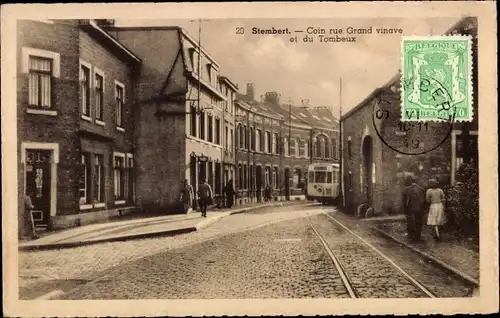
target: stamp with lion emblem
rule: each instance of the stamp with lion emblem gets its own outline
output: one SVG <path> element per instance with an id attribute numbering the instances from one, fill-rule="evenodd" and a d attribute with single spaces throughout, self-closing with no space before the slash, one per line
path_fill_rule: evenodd
<path id="1" fill-rule="evenodd" d="M 402 38 L 402 103 L 401 108 L 403 121 L 471 121 L 473 117 L 472 100 L 473 93 L 471 76 L 472 72 L 471 38 L 467 36 L 440 36 L 418 37 L 411 36 Z"/>

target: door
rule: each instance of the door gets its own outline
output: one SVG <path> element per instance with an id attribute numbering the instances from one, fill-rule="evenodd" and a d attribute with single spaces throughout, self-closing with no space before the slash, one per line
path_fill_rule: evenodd
<path id="1" fill-rule="evenodd" d="M 49 224 L 50 217 L 51 195 L 51 150 L 26 150 L 26 194 L 30 195 L 32 203 L 34 207 L 32 211 L 35 225 L 44 227 Z"/>
<path id="2" fill-rule="evenodd" d="M 290 198 L 290 170 L 291 169 L 287 168 L 285 170 L 284 182 L 285 180 L 285 195 L 287 200 L 291 199 Z"/>

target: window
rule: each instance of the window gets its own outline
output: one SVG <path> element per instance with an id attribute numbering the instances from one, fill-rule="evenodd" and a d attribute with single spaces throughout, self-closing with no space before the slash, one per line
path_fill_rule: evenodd
<path id="1" fill-rule="evenodd" d="M 243 136 L 244 142 L 244 149 L 248 149 L 249 147 L 249 142 L 248 138 L 249 140 L 248 132 L 248 128 L 245 124 L 244 129 L 244 138 Z"/>
<path id="2" fill-rule="evenodd" d="M 195 74 L 197 74 L 199 71 L 199 57 L 198 52 L 195 51 L 195 49 L 193 49 L 192 60 L 193 58 L 193 69 Z"/>
<path id="3" fill-rule="evenodd" d="M 243 187 L 243 171 L 242 166 L 240 163 L 238 166 L 238 180 L 237 178 L 238 182 L 237 187 L 238 189 L 242 189 Z"/>
<path id="4" fill-rule="evenodd" d="M 323 171 L 316 171 L 314 174 L 314 182 L 317 183 L 325 183 L 327 178 L 327 172 Z"/>
<path id="5" fill-rule="evenodd" d="M 293 182 L 292 184 L 293 188 L 299 188 L 301 184 L 301 170 L 299 169 L 294 169 L 293 177 L 292 178 Z"/>
<path id="6" fill-rule="evenodd" d="M 114 189 L 115 203 L 125 203 L 125 188 L 126 183 L 125 170 L 125 159 L 124 155 L 114 155 L 113 169 L 114 175 Z"/>
<path id="7" fill-rule="evenodd" d="M 243 173 L 243 183 L 241 184 L 241 188 L 243 189 L 247 189 L 247 180 L 248 182 L 247 173 L 248 173 L 247 170 L 247 165 L 243 165 L 243 169 L 242 167 Z"/>
<path id="8" fill-rule="evenodd" d="M 95 112 L 96 120 L 98 120 L 102 121 L 103 117 L 104 97 L 104 77 L 100 74 L 96 73 L 95 76 Z"/>
<path id="9" fill-rule="evenodd" d="M 297 138 L 295 141 L 295 156 L 298 157 L 303 156 L 303 145 L 300 139 Z M 301 152 L 302 149 L 302 154 Z"/>
<path id="10" fill-rule="evenodd" d="M 332 155 L 333 159 L 337 160 L 338 159 L 337 146 L 337 141 L 334 137 L 332 140 Z"/>
<path id="11" fill-rule="evenodd" d="M 117 127 L 123 127 L 123 117 L 124 97 L 124 85 L 117 82 L 115 85 L 115 89 L 116 107 L 116 123 Z"/>
<path id="12" fill-rule="evenodd" d="M 219 145 L 221 145 L 221 133 L 220 120 L 221 119 L 217 118 L 215 120 L 215 143 Z"/>
<path id="13" fill-rule="evenodd" d="M 284 154 L 285 156 L 289 156 L 289 149 L 290 151 L 289 147 L 288 138 L 286 137 L 284 137 L 283 140 Z"/>
<path id="14" fill-rule="evenodd" d="M 329 141 L 325 136 L 324 138 L 324 142 L 325 146 L 324 151 L 324 158 L 330 158 L 330 145 Z"/>
<path id="15" fill-rule="evenodd" d="M 52 79 L 52 59 L 30 56 L 29 59 L 29 106 L 36 108 L 50 108 L 52 105 L 51 101 Z"/>
<path id="16" fill-rule="evenodd" d="M 82 205 L 90 203 L 90 193 L 91 173 L 90 162 L 91 162 L 89 153 L 82 153 L 81 158 L 81 174 L 79 190 L 80 196 L 80 204 Z"/>
<path id="17" fill-rule="evenodd" d="M 208 125 L 208 136 L 207 140 L 210 142 L 212 142 L 214 141 L 213 134 L 214 133 L 213 128 L 213 117 L 212 115 L 208 115 L 207 117 Z"/>
<path id="18" fill-rule="evenodd" d="M 91 87 L 90 74 L 90 68 L 84 65 L 81 65 L 80 68 L 81 91 L 82 101 L 82 114 L 86 116 L 90 116 L 90 103 L 91 95 L 90 91 Z"/>
<path id="19" fill-rule="evenodd" d="M 104 159 L 103 155 L 95 155 L 94 158 L 94 163 L 95 167 L 94 172 L 94 184 L 93 195 L 94 203 L 99 203 L 104 202 L 105 177 L 104 166 Z"/>
<path id="20" fill-rule="evenodd" d="M 308 182 L 310 183 L 314 183 L 314 171 L 309 171 Z"/>
<path id="21" fill-rule="evenodd" d="M 348 147 L 348 156 L 350 160 L 352 156 L 352 144 L 350 139 L 349 137 L 347 145 Z"/>
<path id="22" fill-rule="evenodd" d="M 296 147 L 297 149 L 296 139 L 290 139 L 290 145 L 289 154 L 295 156 L 296 154 Z"/>
<path id="23" fill-rule="evenodd" d="M 321 157 L 321 138 L 319 137 L 317 137 L 315 148 L 314 156 L 317 157 Z"/>
<path id="24" fill-rule="evenodd" d="M 255 131 L 253 127 L 250 127 L 249 137 L 250 139 L 250 149 L 254 151 L 255 151 L 256 147 L 255 136 Z"/>
<path id="25" fill-rule="evenodd" d="M 309 143 L 306 139 L 306 141 L 304 141 L 304 155 L 307 159 L 309 156 Z"/>
<path id="26" fill-rule="evenodd" d="M 278 168 L 276 167 L 273 168 L 272 178 L 273 182 L 272 185 L 273 183 L 273 188 L 276 189 L 278 184 L 277 180 L 278 174 Z"/>
<path id="27" fill-rule="evenodd" d="M 256 146 L 255 150 L 258 152 L 262 151 L 261 150 L 261 131 L 262 130 L 258 129 L 257 128 L 255 137 L 256 141 Z"/>
<path id="28" fill-rule="evenodd" d="M 205 113 L 203 112 L 201 112 L 199 118 L 200 123 L 199 124 L 199 138 L 205 140 Z"/>
<path id="29" fill-rule="evenodd" d="M 234 150 L 233 146 L 234 144 L 233 133 L 234 135 L 233 130 L 232 128 L 230 131 L 230 149 L 232 153 Z"/>
<path id="30" fill-rule="evenodd" d="M 229 130 L 228 126 L 225 126 L 225 132 L 224 136 L 225 140 L 224 142 L 224 146 L 226 150 L 231 151 L 229 148 Z"/>
<path id="31" fill-rule="evenodd" d="M 324 158 L 326 154 L 325 151 L 326 147 L 325 143 L 325 139 L 323 138 L 321 138 L 320 141 L 320 155 L 318 155 L 322 158 Z"/>
<path id="32" fill-rule="evenodd" d="M 271 168 L 269 167 L 265 167 L 265 185 L 271 184 L 271 179 L 270 181 L 271 173 Z"/>
<path id="33" fill-rule="evenodd" d="M 135 177 L 134 162 L 133 155 L 129 153 L 130 154 L 126 154 L 125 182 L 124 180 L 125 189 L 124 192 L 125 192 L 129 203 L 133 203 L 135 200 Z"/>
<path id="34" fill-rule="evenodd" d="M 190 120 L 191 118 L 190 125 L 190 132 L 191 136 L 195 137 L 197 136 L 196 131 L 197 122 L 196 121 L 197 117 L 196 108 L 194 105 L 191 105 L 190 108 Z"/>
<path id="35" fill-rule="evenodd" d="M 272 152 L 271 149 L 272 142 L 271 137 L 271 133 L 268 131 L 266 131 L 265 134 L 265 149 L 266 153 L 270 153 Z"/>
<path id="36" fill-rule="evenodd" d="M 278 147 L 278 135 L 277 133 L 273 133 L 272 146 L 272 152 L 276 154 L 280 153 L 279 152 Z"/>

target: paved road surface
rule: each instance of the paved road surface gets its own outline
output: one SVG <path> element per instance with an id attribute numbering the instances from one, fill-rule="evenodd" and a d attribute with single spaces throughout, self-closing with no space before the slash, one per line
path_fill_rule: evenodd
<path id="1" fill-rule="evenodd" d="M 376 235 L 353 220 L 346 218 L 332 208 L 319 206 L 313 207 L 293 206 L 265 209 L 255 212 L 229 216 L 201 231 L 175 237 L 160 238 L 102 244 L 65 250 L 20 253 L 21 288 L 20 299 L 32 299 L 55 290 L 64 291 L 58 299 L 151 299 L 224 298 L 345 298 L 350 296 L 339 272 L 311 224 L 335 253 L 360 297 L 428 297 L 403 274 L 383 258 L 325 214 L 330 214 L 386 254 L 405 271 L 422 283 L 437 296 L 468 296 L 471 290 L 461 282 L 422 260 L 412 253 Z"/>

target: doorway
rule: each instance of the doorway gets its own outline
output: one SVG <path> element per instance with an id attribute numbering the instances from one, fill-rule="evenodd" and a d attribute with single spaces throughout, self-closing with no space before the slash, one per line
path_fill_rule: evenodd
<path id="1" fill-rule="evenodd" d="M 256 177 L 255 175 L 256 181 L 256 196 L 258 200 L 261 200 L 261 192 L 263 180 L 262 179 L 262 166 L 259 165 L 255 167 L 256 169 Z"/>
<path id="2" fill-rule="evenodd" d="M 286 200 L 290 200 L 290 168 L 285 168 L 284 175 L 284 179 L 285 183 L 284 186 L 285 190 L 285 194 Z"/>
<path id="3" fill-rule="evenodd" d="M 363 159 L 363 169 L 364 173 L 363 177 L 364 191 L 366 202 L 369 206 L 372 206 L 372 197 L 373 189 L 372 176 L 373 170 L 372 172 L 373 166 L 373 142 L 372 137 L 366 136 L 363 141 L 362 147 Z"/>
<path id="4" fill-rule="evenodd" d="M 30 196 L 32 203 L 34 207 L 32 211 L 33 219 L 36 227 L 46 228 L 49 224 L 51 213 L 52 187 L 52 151 L 43 149 L 27 149 L 25 155 L 26 155 L 25 168 L 25 194 Z"/>

